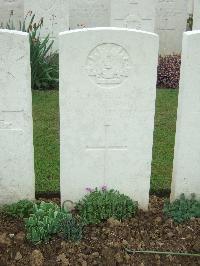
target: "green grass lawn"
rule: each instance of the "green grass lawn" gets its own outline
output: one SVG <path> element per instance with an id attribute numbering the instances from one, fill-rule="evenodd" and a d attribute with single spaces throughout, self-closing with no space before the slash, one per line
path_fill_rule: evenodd
<path id="1" fill-rule="evenodd" d="M 34 138 L 35 160 L 36 188 L 36 192 L 47 192 L 51 191 L 55 192 L 59 191 L 59 115 L 58 92 L 56 91 L 33 91 L 33 110 L 34 132 Z"/>
<path id="2" fill-rule="evenodd" d="M 155 122 L 154 137 L 153 156 L 152 167 L 151 186 L 151 190 L 154 191 L 169 190 L 171 186 L 171 180 L 173 163 L 174 147 L 175 138 L 176 122 L 177 107 L 178 99 L 178 90 L 163 90 L 159 89 L 161 90 L 157 90 L 156 111 Z"/>
<path id="3" fill-rule="evenodd" d="M 36 183 L 36 192 L 59 192 L 59 116 L 58 93 L 57 91 L 49 91 L 45 92 L 41 91 L 33 91 L 33 108 L 34 130 L 35 163 Z M 176 90 L 157 90 L 156 115 L 154 137 L 153 159 L 152 170 L 151 187 L 152 191 L 159 191 L 165 189 L 170 189 L 170 184 L 172 171 L 173 155 L 176 119 L 177 99 L 178 94 Z"/>

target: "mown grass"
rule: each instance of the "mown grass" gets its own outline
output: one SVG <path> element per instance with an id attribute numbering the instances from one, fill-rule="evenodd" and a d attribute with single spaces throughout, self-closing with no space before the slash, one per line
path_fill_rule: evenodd
<path id="1" fill-rule="evenodd" d="M 33 110 L 34 132 L 34 139 L 35 161 L 36 187 L 36 192 L 55 192 L 59 191 L 59 114 L 58 91 L 33 91 Z"/>
<path id="2" fill-rule="evenodd" d="M 171 184 L 171 180 L 173 163 L 174 147 L 176 126 L 177 106 L 178 94 L 178 90 L 173 90 L 162 89 L 157 90 L 156 111 L 155 122 L 154 137 L 153 156 L 152 167 L 151 186 L 151 190 L 156 192 L 164 190 L 170 190 Z"/>
<path id="3" fill-rule="evenodd" d="M 59 116 L 58 91 L 33 91 L 33 108 L 34 130 L 35 163 L 36 181 L 36 192 L 59 192 Z M 177 98 L 178 93 L 177 90 L 157 90 L 156 113 L 155 123 L 154 140 L 153 155 L 152 170 L 151 187 L 152 191 L 157 191 L 170 189 L 171 176 L 172 172 L 173 155 L 175 131 L 176 120 Z"/>

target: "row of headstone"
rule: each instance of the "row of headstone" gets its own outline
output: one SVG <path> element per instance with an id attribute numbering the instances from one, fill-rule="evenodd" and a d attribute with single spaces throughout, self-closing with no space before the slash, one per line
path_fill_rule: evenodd
<path id="1" fill-rule="evenodd" d="M 156 34 L 127 29 L 107 28 L 89 29 L 60 33 L 60 112 L 61 164 L 60 185 L 62 202 L 69 200 L 76 202 L 84 195 L 86 187 L 99 187 L 105 185 L 123 192 L 139 202 L 139 206 L 144 209 L 148 208 L 150 183 L 155 108 L 156 90 L 156 74 L 158 50 L 158 38 Z M 32 118 L 30 60 L 28 34 L 14 31 L 0 30 L 0 166 L 0 204 L 9 203 L 25 198 L 33 200 L 35 191 L 34 178 L 33 137 Z M 200 92 L 199 88 L 200 80 L 199 70 L 200 54 L 200 31 L 184 34 L 181 77 L 173 177 L 171 199 L 175 199 L 182 193 L 186 194 L 195 193 L 200 197 L 200 104 Z"/>
<path id="2" fill-rule="evenodd" d="M 120 27 L 131 28 L 153 32 L 156 32 L 160 38 L 160 54 L 165 55 L 163 54 L 181 53 L 182 33 L 186 30 L 187 24 L 187 18 L 189 17 L 189 13 L 193 12 L 193 0 L 119 0 L 36 0 L 0 0 L 0 19 L 4 21 L 9 18 L 9 12 L 13 14 L 14 22 L 20 19 L 19 18 L 23 19 L 23 10 L 25 17 L 29 11 L 31 11 L 36 14 L 36 21 L 43 17 L 44 19 L 44 26 L 41 32 L 42 37 L 50 33 L 50 38 L 56 41 L 54 47 L 55 51 L 58 47 L 58 33 L 68 29 L 75 29 L 97 27 Z M 199 4 L 199 0 L 195 0 L 194 23 L 194 29 L 198 28 L 198 17 L 200 17 Z"/>

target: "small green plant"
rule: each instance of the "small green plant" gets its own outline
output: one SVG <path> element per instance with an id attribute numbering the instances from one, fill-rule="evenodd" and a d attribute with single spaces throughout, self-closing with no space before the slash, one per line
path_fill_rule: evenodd
<path id="1" fill-rule="evenodd" d="M 20 200 L 19 202 L 4 206 L 2 211 L 6 214 L 15 217 L 24 218 L 28 218 L 33 211 L 34 207 L 34 203 L 32 201 L 26 200 Z"/>
<path id="2" fill-rule="evenodd" d="M 27 235 L 27 239 L 33 243 L 34 244 L 38 244 L 44 241 L 44 242 L 48 242 L 53 235 L 60 232 L 63 221 L 68 218 L 69 214 L 69 213 L 59 207 L 58 204 L 41 202 L 39 205 L 34 204 L 34 209 L 33 214 L 31 214 L 29 218 L 25 220 L 25 224 Z"/>
<path id="3" fill-rule="evenodd" d="M 174 221 L 178 223 L 182 223 L 189 220 L 193 217 L 198 218 L 200 218 L 200 200 L 197 200 L 194 194 L 193 196 L 192 194 L 191 199 L 186 199 L 185 195 L 183 193 L 180 197 L 180 199 L 178 199 L 171 203 L 168 200 L 165 202 L 163 211 L 166 216 L 173 219 Z"/>
<path id="4" fill-rule="evenodd" d="M 114 190 L 108 190 L 104 187 L 100 190 L 96 189 L 88 194 L 77 204 L 76 208 L 79 212 L 82 219 L 86 224 L 97 224 L 104 220 L 106 220 L 112 217 L 120 221 L 134 216 L 137 210 L 137 203 L 131 200 L 129 197 Z"/>
<path id="5" fill-rule="evenodd" d="M 74 241 L 78 241 L 81 240 L 83 231 L 83 226 L 84 226 L 82 222 L 77 219 L 79 218 L 71 216 L 68 216 L 68 218 L 62 221 L 62 226 L 61 233 L 62 237 L 66 240 Z"/>

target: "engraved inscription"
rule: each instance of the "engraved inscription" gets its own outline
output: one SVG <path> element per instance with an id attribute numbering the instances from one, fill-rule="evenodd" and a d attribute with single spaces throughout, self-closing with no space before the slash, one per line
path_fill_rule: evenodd
<path id="1" fill-rule="evenodd" d="M 142 19 L 137 16 L 133 15 L 129 15 L 124 19 L 125 27 L 128 28 L 133 28 L 138 29 L 138 30 L 142 28 L 141 20 Z"/>
<path id="2" fill-rule="evenodd" d="M 110 43 L 106 43 L 98 46 L 93 49 L 88 56 L 86 64 L 86 69 L 89 76 L 97 84 L 104 87 L 112 87 L 121 84 L 129 75 L 130 63 L 130 59 L 127 51 L 121 46 L 116 44 Z"/>
<path id="3" fill-rule="evenodd" d="M 71 4 L 70 11 L 70 18 L 69 16 L 70 23 L 70 27 L 71 29 L 82 28 L 87 27 L 85 28 L 92 27 L 98 27 L 109 26 L 110 14 L 109 16 L 110 10 L 110 5 L 108 0 L 78 0 L 73 0 Z"/>
<path id="4" fill-rule="evenodd" d="M 0 130 L 22 130 L 23 126 L 23 117 L 24 111 L 22 110 L 20 111 L 0 111 Z"/>
<path id="5" fill-rule="evenodd" d="M 5 120 L 0 120 L 0 129 L 11 129 L 12 125 L 12 123 L 8 122 L 3 121 Z"/>

